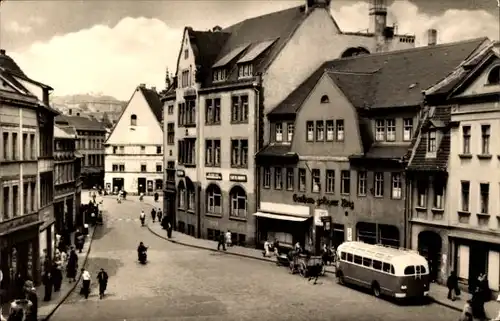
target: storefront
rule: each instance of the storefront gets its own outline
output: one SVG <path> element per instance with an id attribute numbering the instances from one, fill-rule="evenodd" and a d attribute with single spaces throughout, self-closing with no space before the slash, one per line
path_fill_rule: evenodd
<path id="1" fill-rule="evenodd" d="M 291 247 L 298 242 L 308 250 L 312 250 L 313 242 L 312 236 L 310 208 L 307 206 L 283 204 L 281 203 L 261 202 L 258 211 L 254 215 L 257 219 L 257 244 L 261 247 L 266 240 L 271 241 L 278 240 L 281 246 Z"/>
<path id="2" fill-rule="evenodd" d="M 40 227 L 39 234 L 39 248 L 40 270 L 43 274 L 43 263 L 45 259 L 48 259 L 50 263 L 54 255 L 55 245 L 55 227 L 54 206 L 51 204 L 47 206 L 39 211 L 39 217 L 43 222 Z"/>

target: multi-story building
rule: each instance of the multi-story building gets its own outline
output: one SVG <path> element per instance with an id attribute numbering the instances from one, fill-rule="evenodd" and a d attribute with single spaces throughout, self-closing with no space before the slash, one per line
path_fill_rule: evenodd
<path id="1" fill-rule="evenodd" d="M 70 126 L 74 127 L 77 133 L 76 149 L 82 156 L 82 170 L 81 174 L 82 178 L 83 188 L 87 189 L 95 187 L 104 187 L 104 146 L 106 130 L 105 124 L 96 120 L 81 116 L 75 116 L 59 115 L 56 120 L 58 122 L 67 122 Z"/>
<path id="2" fill-rule="evenodd" d="M 15 290 L 15 277 L 19 272 L 23 278 L 30 278 L 37 282 L 40 278 L 40 257 L 52 256 L 53 230 L 54 217 L 53 210 L 53 136 L 54 118 L 57 112 L 49 106 L 49 94 L 52 88 L 31 79 L 22 71 L 12 58 L 7 55 L 4 50 L 0 50 L 0 129 L 1 133 L 0 156 L 1 211 L 0 220 L 0 265 L 3 278 L 0 284 L 2 292 L 2 302 L 13 297 Z"/>
<path id="3" fill-rule="evenodd" d="M 442 80 L 483 43 L 484 39 L 469 41 L 333 60 L 324 64 L 274 109 L 268 115 L 270 123 L 270 143 L 255 156 L 259 167 L 259 211 L 254 215 L 258 217 L 259 242 L 276 238 L 283 244 L 291 245 L 298 241 L 317 251 L 322 243 L 330 242 L 336 246 L 345 241 L 355 240 L 396 247 L 406 247 L 405 186 L 405 170 L 406 158 L 410 151 L 424 98 L 421 92 Z M 324 229 L 322 217 L 331 219 L 329 226 Z"/>
<path id="4" fill-rule="evenodd" d="M 256 176 L 253 156 L 269 138 L 264 115 L 271 110 L 326 60 L 375 52 L 414 47 L 414 36 L 396 36 L 393 28 L 386 25 L 386 12 L 385 1 L 374 1 L 370 10 L 373 33 L 350 33 L 341 31 L 330 13 L 328 0 L 308 0 L 301 6 L 249 19 L 224 29 L 217 26 L 210 31 L 203 32 L 185 28 L 174 83 L 164 97 L 165 107 L 165 166 L 171 170 L 165 173 L 171 177 L 173 167 L 177 170 L 175 178 L 176 193 L 165 193 L 165 212 L 170 213 L 175 227 L 179 230 L 198 237 L 214 238 L 222 231 L 229 229 L 233 232 L 236 244 L 255 243 L 255 221 L 249 214 L 256 211 Z"/>
<path id="5" fill-rule="evenodd" d="M 413 174 L 413 191 L 411 199 L 411 229 L 412 247 L 424 253 L 429 257 L 435 276 L 439 281 L 444 282 L 450 271 L 455 270 L 462 283 L 472 285 L 479 273 L 487 272 L 490 289 L 499 292 L 500 278 L 500 222 L 498 213 L 500 213 L 500 162 L 497 154 L 500 154 L 500 59 L 491 43 L 464 62 L 462 66 L 442 83 L 428 91 L 426 100 L 434 105 L 427 113 L 408 172 Z"/>
<path id="6" fill-rule="evenodd" d="M 150 195 L 156 193 L 163 194 L 163 146 L 162 111 L 163 107 L 159 95 L 154 88 L 149 89 L 142 83 L 135 90 L 130 100 L 106 141 L 105 176 L 106 189 L 115 192 L 124 189 L 127 193 L 137 194 L 142 193 Z"/>
<path id="7" fill-rule="evenodd" d="M 75 128 L 66 123 L 57 120 L 54 130 L 54 140 L 55 144 L 54 157 L 55 164 L 54 169 L 54 184 L 55 192 L 54 199 L 55 229 L 56 233 L 68 237 L 70 233 L 74 231 L 76 226 L 81 226 L 83 219 L 79 217 L 79 213 L 81 201 L 81 179 L 80 175 L 81 169 L 81 158 L 76 152 L 76 132 Z"/>

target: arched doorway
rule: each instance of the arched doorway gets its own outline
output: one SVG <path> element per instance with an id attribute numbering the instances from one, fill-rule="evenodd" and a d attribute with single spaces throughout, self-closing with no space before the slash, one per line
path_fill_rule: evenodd
<path id="1" fill-rule="evenodd" d="M 441 262 L 442 241 L 441 237 L 438 233 L 431 231 L 421 231 L 418 236 L 418 250 L 421 255 L 427 258 L 429 264 L 431 280 L 435 282 L 438 278 Z"/>

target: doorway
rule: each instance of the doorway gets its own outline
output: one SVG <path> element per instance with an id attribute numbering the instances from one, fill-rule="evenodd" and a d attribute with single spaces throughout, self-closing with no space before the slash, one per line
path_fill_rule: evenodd
<path id="1" fill-rule="evenodd" d="M 112 181 L 113 188 L 113 192 L 117 192 L 124 189 L 124 179 L 122 178 L 113 178 Z"/>
<path id="2" fill-rule="evenodd" d="M 488 256 L 489 248 L 484 244 L 477 242 L 475 242 L 470 245 L 469 262 L 470 262 L 469 267 L 469 278 L 468 276 L 469 289 L 470 291 L 474 290 L 477 283 L 476 281 L 480 273 L 487 273 L 488 260 Z"/>
<path id="3" fill-rule="evenodd" d="M 441 258 L 442 242 L 441 236 L 437 233 L 432 231 L 421 231 L 418 236 L 418 252 L 428 260 L 429 266 L 430 271 L 429 271 L 432 282 L 438 279 L 441 262 Z"/>
<path id="4" fill-rule="evenodd" d="M 144 193 L 145 195 L 146 191 L 146 178 L 142 177 L 138 178 L 138 194 Z"/>

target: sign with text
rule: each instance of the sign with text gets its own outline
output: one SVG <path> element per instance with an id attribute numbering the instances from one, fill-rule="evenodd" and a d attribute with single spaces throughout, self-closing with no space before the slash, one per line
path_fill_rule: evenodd
<path id="1" fill-rule="evenodd" d="M 184 170 L 177 170 L 177 176 L 180 177 L 185 177 L 185 173 Z"/>
<path id="2" fill-rule="evenodd" d="M 314 220 L 315 226 L 323 226 L 323 224 L 322 217 L 326 217 L 330 215 L 329 214 L 327 210 L 319 209 L 315 209 L 314 212 Z"/>
<path id="3" fill-rule="evenodd" d="M 206 179 L 209 180 L 222 180 L 222 174 L 213 172 L 207 172 L 206 175 Z"/>
<path id="4" fill-rule="evenodd" d="M 334 207 L 340 206 L 343 208 L 350 208 L 352 211 L 354 208 L 354 202 L 351 201 L 347 199 L 342 198 L 341 200 L 335 200 L 329 199 L 325 197 L 320 197 L 316 199 L 311 197 L 307 197 L 306 195 L 302 195 L 294 194 L 293 197 L 293 201 L 296 203 L 309 204 L 313 204 L 317 206 L 325 205 L 326 206 L 336 206 Z"/>
<path id="5" fill-rule="evenodd" d="M 234 174 L 230 174 L 229 176 L 229 180 L 231 181 L 238 182 L 246 182 L 247 180 L 247 176 L 245 175 Z"/>

